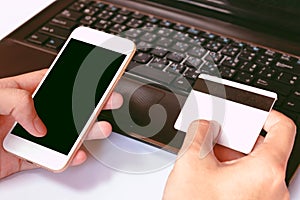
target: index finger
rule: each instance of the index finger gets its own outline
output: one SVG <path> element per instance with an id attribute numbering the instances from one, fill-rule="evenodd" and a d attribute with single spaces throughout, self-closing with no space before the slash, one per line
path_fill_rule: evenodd
<path id="1" fill-rule="evenodd" d="M 29 91 L 31 93 L 35 90 L 40 81 L 41 81 L 47 70 L 48 69 L 43 69 L 41 70 L 40 70 L 24 74 L 6 78 L 0 79 L 0 88 L 13 88 L 25 90 Z"/>
<path id="2" fill-rule="evenodd" d="M 116 92 L 113 92 L 111 95 L 103 108 L 103 110 L 113 109 L 117 109 L 121 107 L 123 103 L 123 99 L 122 95 Z"/>
<path id="3" fill-rule="evenodd" d="M 272 110 L 270 113 L 264 126 L 264 128 L 267 132 L 267 134 L 262 144 L 264 150 L 262 152 L 268 155 L 265 156 L 272 156 L 278 160 L 278 158 L 280 162 L 287 163 L 288 160 L 293 146 L 296 134 L 296 127 L 294 123 L 291 119 L 280 113 L 276 111 Z"/>

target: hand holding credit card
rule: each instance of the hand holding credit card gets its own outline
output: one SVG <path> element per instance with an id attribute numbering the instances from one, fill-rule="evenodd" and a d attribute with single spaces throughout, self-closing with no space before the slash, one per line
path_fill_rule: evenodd
<path id="1" fill-rule="evenodd" d="M 273 106 L 277 98 L 276 93 L 271 92 L 249 86 L 223 79 L 206 75 L 200 75 L 186 101 L 174 125 L 175 129 L 186 132 L 191 122 L 198 119 L 213 120 L 218 122 L 221 126 L 221 133 L 217 143 L 227 147 L 246 154 L 250 153 L 260 133 L 269 113 Z"/>

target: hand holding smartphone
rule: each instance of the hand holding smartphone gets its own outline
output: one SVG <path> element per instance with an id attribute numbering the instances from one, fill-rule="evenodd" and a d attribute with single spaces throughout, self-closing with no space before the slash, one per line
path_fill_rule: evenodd
<path id="1" fill-rule="evenodd" d="M 16 122 L 5 139 L 3 145 L 6 150 L 18 156 L 52 171 L 61 171 L 65 169 L 82 143 L 86 135 L 89 131 L 96 120 L 98 115 L 116 84 L 124 72 L 127 65 L 135 52 L 135 44 L 129 40 L 120 37 L 84 27 L 79 27 L 73 31 L 34 93 L 33 98 L 37 112 L 47 128 L 47 135 L 42 138 L 37 138 L 26 132 L 27 131 Z"/>

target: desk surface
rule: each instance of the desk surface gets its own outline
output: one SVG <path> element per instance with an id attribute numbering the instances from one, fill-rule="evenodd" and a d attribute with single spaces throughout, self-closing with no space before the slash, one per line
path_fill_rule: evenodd
<path id="1" fill-rule="evenodd" d="M 0 182 L 0 189 L 1 199 L 9 199 L 13 200 L 20 199 L 41 199 L 45 200 L 62 199 L 67 200 L 86 199 L 86 200 L 99 198 L 107 200 L 124 199 L 141 199 L 148 200 L 161 199 L 165 183 L 174 161 L 175 156 L 166 152 L 162 152 L 152 147 L 119 135 L 114 133 L 108 140 L 95 142 L 96 146 L 102 146 L 98 150 L 103 156 L 100 160 L 90 155 L 85 165 L 71 168 L 60 174 L 56 174 L 40 169 L 23 172 L 16 174 L 5 179 Z M 15 0 L 13 1 L 4 1 L 0 2 L 0 39 L 12 31 L 44 7 L 55 0 Z M 298 176 L 290 187 L 291 195 L 291 199 L 300 199 L 300 176 Z M 115 149 L 122 149 L 132 156 L 120 156 Z M 147 159 L 140 159 L 146 155 L 151 155 L 155 155 Z M 154 161 L 162 165 L 149 166 Z M 134 171 L 139 171 L 139 173 L 131 173 Z M 111 162 L 106 162 L 108 158 Z"/>

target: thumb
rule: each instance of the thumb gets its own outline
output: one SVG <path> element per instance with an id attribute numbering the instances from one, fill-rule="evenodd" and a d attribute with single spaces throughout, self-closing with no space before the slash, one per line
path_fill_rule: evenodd
<path id="1" fill-rule="evenodd" d="M 219 136 L 220 130 L 220 126 L 217 122 L 213 121 L 200 120 L 196 120 L 191 123 L 188 129 L 182 148 L 180 153 L 182 153 L 182 151 L 188 151 L 195 154 L 201 159 L 203 159 L 208 156 L 214 156 L 212 151 L 214 146 L 216 143 Z"/>
<path id="2" fill-rule="evenodd" d="M 10 115 L 21 125 L 30 133 L 35 136 L 40 137 L 45 135 L 47 130 L 45 126 L 41 120 L 38 116 L 34 107 L 34 103 L 30 93 L 25 90 L 18 89 L 4 88 L 5 89 L 0 89 L 0 115 Z"/>

